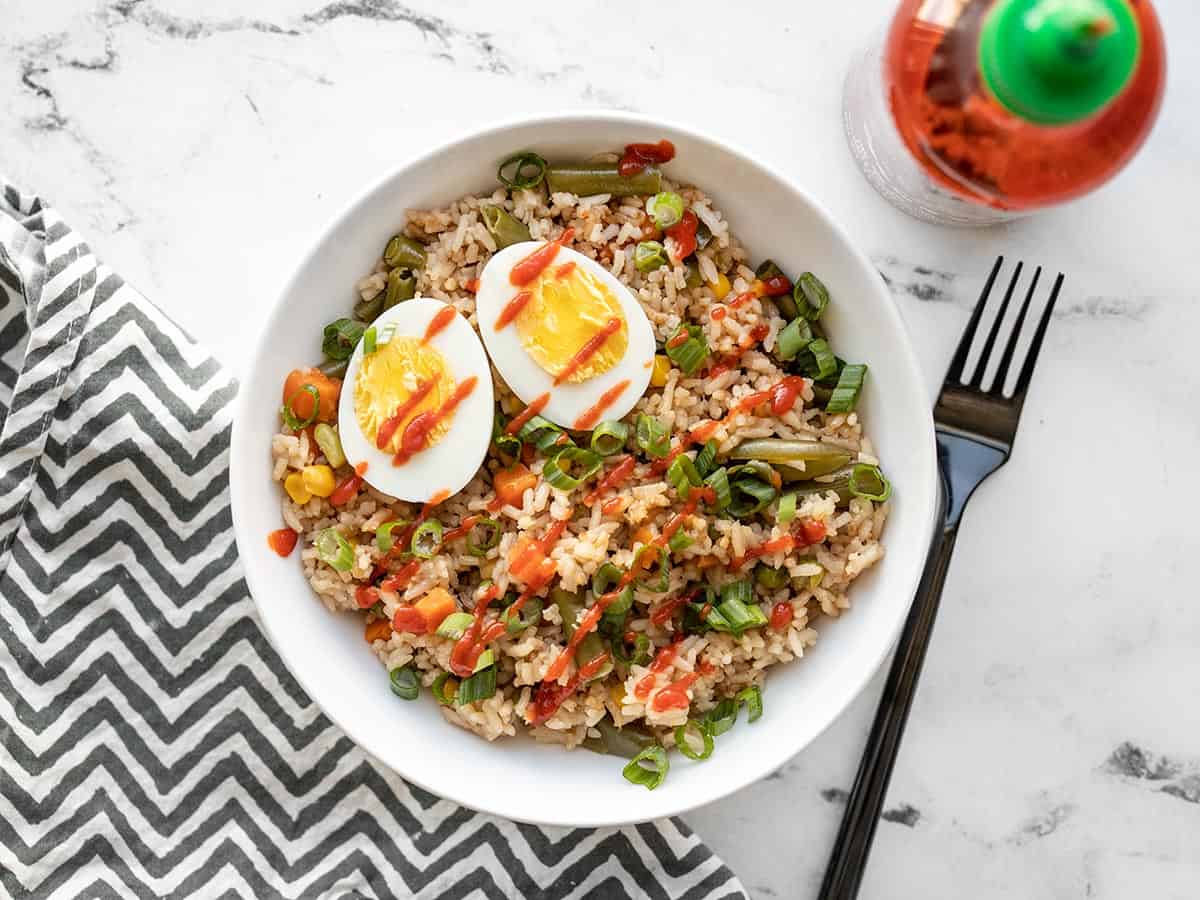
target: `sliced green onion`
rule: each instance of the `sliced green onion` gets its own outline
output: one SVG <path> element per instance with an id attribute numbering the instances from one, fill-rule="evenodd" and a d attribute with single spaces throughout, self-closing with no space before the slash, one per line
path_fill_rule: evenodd
<path id="1" fill-rule="evenodd" d="M 536 153 L 526 151 L 515 154 L 504 160 L 499 166 L 497 172 L 498 179 L 509 188 L 518 189 L 530 189 L 541 183 L 545 176 L 547 165 L 547 161 Z"/>
<path id="2" fill-rule="evenodd" d="M 832 413 L 848 413 L 855 409 L 859 395 L 865 379 L 868 368 L 865 364 L 849 364 L 844 366 L 839 376 L 838 381 L 825 407 L 826 411 Z"/>
<path id="3" fill-rule="evenodd" d="M 755 514 L 768 506 L 779 493 L 774 485 L 773 472 L 769 464 L 758 460 L 752 460 L 742 465 L 728 469 L 729 486 L 731 495 L 729 507 L 730 514 L 736 518 L 744 518 Z"/>
<path id="4" fill-rule="evenodd" d="M 795 492 L 784 493 L 780 498 L 776 518 L 778 524 L 785 525 L 794 519 L 796 513 L 797 503 L 797 496 Z"/>
<path id="5" fill-rule="evenodd" d="M 399 303 L 414 298 L 416 291 L 417 277 L 411 268 L 396 267 L 388 273 L 386 288 L 384 293 L 382 306 L 384 310 L 390 309 Z"/>
<path id="6" fill-rule="evenodd" d="M 454 701 L 457 706 L 467 705 L 491 698 L 495 695 L 497 675 L 495 666 L 490 664 L 486 667 L 478 670 L 461 682 Z M 486 651 L 481 658 L 487 655 Z"/>
<path id="7" fill-rule="evenodd" d="M 724 734 L 732 728 L 738 719 L 739 705 L 734 698 L 725 698 L 718 702 L 704 717 L 702 721 L 706 730 L 714 737 Z"/>
<path id="8" fill-rule="evenodd" d="M 837 372 L 837 360 L 825 338 L 813 338 L 796 361 L 803 375 L 813 379 L 823 379 Z"/>
<path id="9" fill-rule="evenodd" d="M 430 686 L 431 692 L 439 704 L 443 706 L 453 706 L 455 701 L 455 694 L 449 691 L 457 691 L 460 683 L 447 672 L 441 671 Z"/>
<path id="10" fill-rule="evenodd" d="M 681 454 L 672 461 L 667 471 L 667 478 L 681 499 L 687 500 L 691 487 L 700 485 L 702 480 L 693 461 L 690 457 Z"/>
<path id="11" fill-rule="evenodd" d="M 412 553 L 419 558 L 426 559 L 432 558 L 441 547 L 443 531 L 442 523 L 434 518 L 420 524 L 412 536 L 410 546 Z"/>
<path id="12" fill-rule="evenodd" d="M 715 440 L 709 439 L 697 454 L 694 460 L 694 465 L 700 477 L 705 479 L 716 467 L 716 458 L 718 450 L 718 446 Z"/>
<path id="13" fill-rule="evenodd" d="M 822 282 L 811 272 L 804 272 L 797 278 L 793 291 L 793 298 L 795 302 L 800 316 L 811 321 L 818 320 L 830 302 L 828 290 Z"/>
<path id="14" fill-rule="evenodd" d="M 540 621 L 544 602 L 539 597 L 530 597 L 521 609 L 514 616 L 511 604 L 500 615 L 500 620 L 505 624 L 508 635 L 515 635 L 520 633 Z"/>
<path id="15" fill-rule="evenodd" d="M 501 207 L 493 205 L 485 205 L 480 208 L 480 215 L 488 232 L 494 239 L 498 249 L 502 249 L 513 244 L 531 240 L 531 236 L 528 226 L 513 216 Z"/>
<path id="16" fill-rule="evenodd" d="M 638 574 L 637 581 L 651 592 L 660 593 L 666 592 L 669 588 L 669 566 L 667 550 L 661 546 L 653 545 L 644 545 L 637 553 L 634 560 L 633 567 Z M 646 567 L 643 560 L 646 553 L 652 553 L 656 554 L 656 560 L 651 567 Z"/>
<path id="17" fill-rule="evenodd" d="M 711 630 L 727 632 L 731 631 L 729 625 L 715 603 L 716 596 L 711 588 L 706 588 L 703 596 L 688 603 L 684 609 L 683 627 L 685 632 L 689 633 L 698 634 Z M 702 619 L 701 614 L 707 607 L 707 611 Z"/>
<path id="18" fill-rule="evenodd" d="M 714 740 L 706 724 L 703 720 L 690 719 L 675 729 L 675 743 L 680 752 L 689 759 L 700 761 L 708 759 L 714 751 Z M 698 735 L 701 745 L 701 750 L 696 750 L 689 739 L 692 733 Z"/>
<path id="19" fill-rule="evenodd" d="M 337 431 L 330 424 L 322 423 L 314 427 L 313 435 L 328 464 L 335 469 L 345 464 L 346 460 Z"/>
<path id="20" fill-rule="evenodd" d="M 543 477 L 555 490 L 572 491 L 597 472 L 602 464 L 600 455 L 590 450 L 572 446 L 568 446 L 545 462 L 542 472 Z M 572 475 L 572 469 L 576 474 Z"/>
<path id="21" fill-rule="evenodd" d="M 627 650 L 625 642 L 621 636 L 612 641 L 612 653 L 615 662 L 626 670 L 633 665 L 645 665 L 649 663 L 652 657 L 652 650 L 649 638 L 642 632 L 635 635 L 633 651 Z"/>
<path id="22" fill-rule="evenodd" d="M 752 583 L 748 579 L 725 584 L 720 590 L 720 598 L 717 606 L 728 624 L 729 628 L 735 635 L 739 635 L 747 629 L 766 625 L 768 621 L 758 604 L 754 602 Z"/>
<path id="23" fill-rule="evenodd" d="M 506 423 L 502 419 L 498 410 L 493 420 L 492 442 L 500 453 L 514 460 L 520 459 L 522 445 L 521 439 L 515 435 L 506 434 L 505 427 Z"/>
<path id="24" fill-rule="evenodd" d="M 665 355 L 687 376 L 692 375 L 700 369 L 708 355 L 709 349 L 700 326 L 696 325 L 681 324 L 665 344 Z M 688 335 L 687 340 L 678 345 L 672 345 L 683 332 Z"/>
<path id="25" fill-rule="evenodd" d="M 320 394 L 318 389 L 309 382 L 301 385 L 298 389 L 285 403 L 281 408 L 280 414 L 286 426 L 293 431 L 301 430 L 314 422 L 319 412 L 320 402 Z M 310 395 L 312 399 L 312 407 L 309 416 L 303 419 L 296 414 L 293 403 L 296 398 L 302 392 Z"/>
<path id="26" fill-rule="evenodd" d="M 891 485 L 878 466 L 866 464 L 857 464 L 852 468 L 849 478 L 848 487 L 850 492 L 853 496 L 878 502 L 884 502 L 890 497 L 892 489 Z"/>
<path id="27" fill-rule="evenodd" d="M 801 317 L 797 317 L 781 330 L 777 338 L 776 355 L 780 360 L 790 360 L 794 358 L 812 342 L 814 336 L 809 322 Z"/>
<path id="28" fill-rule="evenodd" d="M 786 569 L 772 567 L 760 562 L 755 568 L 754 576 L 757 583 L 770 590 L 777 590 L 790 583 L 790 577 Z"/>
<path id="29" fill-rule="evenodd" d="M 542 453 L 548 453 L 556 447 L 570 445 L 572 442 L 559 443 L 565 434 L 559 426 L 539 415 L 535 415 L 524 424 L 519 431 L 517 436 L 524 443 L 533 443 Z"/>
<path id="30" fill-rule="evenodd" d="M 377 346 L 377 332 L 375 326 L 369 326 L 363 333 L 362 339 L 363 341 L 363 351 L 364 355 L 370 355 L 376 352 Z"/>
<path id="31" fill-rule="evenodd" d="M 610 632 L 619 630 L 623 625 L 625 619 L 633 604 L 634 592 L 630 584 L 623 588 L 618 596 L 606 609 L 602 618 L 602 623 Z M 591 582 L 592 593 L 597 600 L 614 589 L 619 585 L 624 573 L 611 562 L 604 562 L 593 575 Z"/>
<path id="32" fill-rule="evenodd" d="M 623 449 L 627 441 L 629 433 L 629 426 L 625 423 L 619 421 L 609 420 L 600 423 L 592 433 L 590 444 L 592 451 L 602 457 L 613 455 Z"/>
<path id="33" fill-rule="evenodd" d="M 392 532 L 398 527 L 402 528 L 410 524 L 405 520 L 396 520 L 383 523 L 376 528 L 376 545 L 380 552 L 387 553 L 393 549 L 394 543 L 394 538 Z"/>
<path id="34" fill-rule="evenodd" d="M 631 783 L 644 786 L 649 790 L 657 788 L 664 781 L 669 769 L 669 763 L 666 751 L 661 745 L 655 744 L 644 749 L 625 766 L 622 773 L 624 778 Z"/>
<path id="35" fill-rule="evenodd" d="M 719 589 L 719 605 L 731 601 L 736 601 L 745 605 L 753 602 L 753 584 L 748 578 L 727 583 Z"/>
<path id="36" fill-rule="evenodd" d="M 754 723 L 762 716 L 763 710 L 762 692 L 758 686 L 753 685 L 742 690 L 736 695 L 735 700 L 739 705 L 746 704 L 748 711 L 748 723 Z"/>
<path id="37" fill-rule="evenodd" d="M 478 673 L 495 663 L 495 655 L 493 649 L 489 648 L 483 651 L 478 658 L 476 663 L 473 669 L 473 673 Z M 459 695 L 461 698 L 461 690 Z"/>
<path id="38" fill-rule="evenodd" d="M 364 324 L 348 318 L 340 318 L 325 326 L 323 333 L 322 351 L 330 360 L 344 361 L 349 359 L 357 344 L 364 334 Z"/>
<path id="39" fill-rule="evenodd" d="M 322 531 L 318 536 L 315 542 L 315 547 L 320 559 L 335 570 L 341 572 L 349 571 L 353 568 L 355 555 L 353 546 L 335 527 L 329 527 Z"/>
<path id="40" fill-rule="evenodd" d="M 461 638 L 474 619 L 472 614 L 464 612 L 455 612 L 448 615 L 441 623 L 435 632 L 439 636 L 456 640 Z"/>
<path id="41" fill-rule="evenodd" d="M 669 550 L 673 553 L 678 553 L 695 543 L 693 539 L 681 529 L 674 533 L 669 540 L 668 545 Z"/>
<path id="42" fill-rule="evenodd" d="M 648 199 L 645 206 L 646 212 L 654 221 L 657 227 L 664 230 L 676 224 L 682 220 L 684 211 L 684 200 L 678 193 L 668 191 L 655 194 Z"/>
<path id="43" fill-rule="evenodd" d="M 466 548 L 468 553 L 474 556 L 481 557 L 485 556 L 488 550 L 492 549 L 499 544 L 502 529 L 500 524 L 497 520 L 485 517 L 478 520 L 467 534 Z M 483 536 L 477 541 L 474 536 L 479 531 Z"/>
<path id="44" fill-rule="evenodd" d="M 705 485 L 713 489 L 716 498 L 712 506 L 713 510 L 718 511 L 726 509 L 732 503 L 732 491 L 726 468 L 720 467 L 709 473 L 704 480 Z"/>
<path id="45" fill-rule="evenodd" d="M 413 239 L 401 234 L 395 234 L 387 243 L 383 252 L 383 260 L 389 268 L 416 269 L 425 268 L 427 253 L 425 247 Z"/>
<path id="46" fill-rule="evenodd" d="M 667 427 L 661 423 L 658 419 L 642 413 L 636 418 L 635 441 L 640 449 L 652 457 L 664 458 L 670 453 L 670 437 Z"/>
<path id="47" fill-rule="evenodd" d="M 568 640 L 573 636 L 578 624 L 578 620 L 584 606 L 582 599 L 577 595 L 560 588 L 556 588 L 551 591 L 550 599 L 557 609 L 564 633 Z"/>
<path id="48" fill-rule="evenodd" d="M 389 677 L 391 690 L 396 696 L 409 701 L 414 700 L 418 697 L 420 689 L 420 680 L 414 669 L 409 665 L 390 670 Z"/>
<path id="49" fill-rule="evenodd" d="M 652 271 L 668 264 L 668 257 L 664 245 L 657 241 L 643 241 L 638 243 L 634 251 L 634 263 L 638 271 L 645 273 Z"/>
<path id="50" fill-rule="evenodd" d="M 592 576 L 591 585 L 592 592 L 597 598 L 607 593 L 617 586 L 623 577 L 623 573 L 621 569 L 611 562 L 604 562 Z"/>

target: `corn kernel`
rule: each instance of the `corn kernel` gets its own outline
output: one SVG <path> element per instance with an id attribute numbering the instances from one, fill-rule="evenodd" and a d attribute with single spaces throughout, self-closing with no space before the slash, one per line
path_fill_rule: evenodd
<path id="1" fill-rule="evenodd" d="M 765 293 L 765 283 L 760 279 L 756 278 L 752 283 L 750 291 L 755 298 L 761 298 Z"/>
<path id="2" fill-rule="evenodd" d="M 309 465 L 302 470 L 303 484 L 310 494 L 319 497 L 327 497 L 331 495 L 335 487 L 335 478 L 331 467 L 327 465 Z"/>
<path id="3" fill-rule="evenodd" d="M 719 273 L 715 283 L 710 282 L 710 286 L 717 300 L 722 300 L 729 294 L 731 287 L 729 280 L 724 273 Z"/>
<path id="4" fill-rule="evenodd" d="M 287 493 L 294 502 L 301 505 L 306 503 L 311 499 L 312 494 L 305 485 L 303 475 L 299 472 L 294 472 L 285 479 L 284 486 Z"/>
<path id="5" fill-rule="evenodd" d="M 610 696 L 613 702 L 618 706 L 623 706 L 626 698 L 625 688 L 623 684 L 615 684 L 610 689 Z"/>
<path id="6" fill-rule="evenodd" d="M 650 382 L 653 387 L 664 387 L 667 382 L 669 372 L 671 367 L 671 363 L 668 357 L 659 353 L 654 358 L 653 367 Z"/>

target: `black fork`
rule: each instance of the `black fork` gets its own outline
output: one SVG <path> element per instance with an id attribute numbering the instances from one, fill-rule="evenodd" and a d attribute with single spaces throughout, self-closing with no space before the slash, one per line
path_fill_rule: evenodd
<path id="1" fill-rule="evenodd" d="M 934 409 L 941 487 L 940 510 L 941 526 L 933 541 L 926 566 L 896 652 L 819 895 L 822 900 L 851 900 L 857 895 L 930 638 L 964 507 L 974 491 L 988 476 L 1008 460 L 1037 359 L 1064 277 L 1060 272 L 1034 332 L 1012 394 L 1005 394 L 1005 387 L 1042 270 L 1035 270 L 988 389 L 984 387 L 993 353 L 1022 274 L 1023 263 L 1017 264 L 974 368 L 968 372 L 968 359 L 1003 259 L 997 258 L 948 370 Z"/>

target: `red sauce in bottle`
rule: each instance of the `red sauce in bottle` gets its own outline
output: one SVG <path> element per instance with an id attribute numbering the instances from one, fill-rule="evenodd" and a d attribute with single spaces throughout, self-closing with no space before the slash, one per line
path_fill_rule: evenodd
<path id="1" fill-rule="evenodd" d="M 530 404 L 508 423 L 505 430 L 506 434 L 513 435 L 517 434 L 525 424 L 542 411 L 550 401 L 550 394 L 547 392 L 534 399 Z"/>
<path id="2" fill-rule="evenodd" d="M 440 376 L 419 382 L 415 390 L 379 428 L 376 438 L 376 445 L 378 449 L 383 450 L 388 446 L 398 428 L 417 406 L 424 400 L 437 384 Z"/>
<path id="3" fill-rule="evenodd" d="M 667 140 L 661 140 L 656 143 L 636 143 L 627 145 L 618 165 L 618 173 L 625 178 L 634 176 L 644 170 L 647 166 L 669 162 L 674 158 L 676 152 L 673 143 Z"/>
<path id="4" fill-rule="evenodd" d="M 575 422 L 573 427 L 577 430 L 591 430 L 597 424 L 604 413 L 621 395 L 630 385 L 630 380 L 626 379 L 609 388 L 594 405 L 584 412 Z"/>
<path id="5" fill-rule="evenodd" d="M 418 415 L 406 426 L 402 439 L 400 452 L 393 458 L 393 465 L 398 466 L 405 464 L 411 457 L 425 448 L 430 432 L 444 419 L 451 415 L 458 405 L 472 393 L 478 381 L 478 377 L 473 375 L 460 382 L 455 391 L 435 413 L 426 412 Z"/>
<path id="6" fill-rule="evenodd" d="M 522 310 L 532 297 L 532 292 L 528 290 L 521 290 L 505 306 L 496 320 L 494 327 L 496 331 L 502 330 L 516 319 Z"/>
<path id="7" fill-rule="evenodd" d="M 435 315 L 429 324 L 423 337 L 422 343 L 427 344 L 438 334 L 446 328 L 455 318 L 457 314 L 453 307 L 445 306 Z"/>
<path id="8" fill-rule="evenodd" d="M 598 331 L 588 339 L 554 379 L 554 385 L 558 386 L 564 383 L 573 375 L 590 359 L 597 353 L 608 339 L 620 331 L 624 321 L 619 317 L 613 317 Z"/>
<path id="9" fill-rule="evenodd" d="M 268 546 L 280 556 L 285 558 L 291 554 L 297 544 L 298 533 L 290 528 L 284 528 L 270 532 L 267 537 Z"/>

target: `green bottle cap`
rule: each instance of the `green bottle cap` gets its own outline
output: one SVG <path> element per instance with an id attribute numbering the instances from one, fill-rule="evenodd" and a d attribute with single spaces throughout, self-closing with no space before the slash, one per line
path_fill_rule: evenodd
<path id="1" fill-rule="evenodd" d="M 999 0 L 984 19 L 979 46 L 979 68 L 984 81 L 996 101 L 1017 116 L 1037 124 L 1058 125 L 1080 121 L 1098 112 L 1118 95 L 1131 80 L 1138 62 L 1140 39 L 1138 24 L 1128 0 Z"/>

